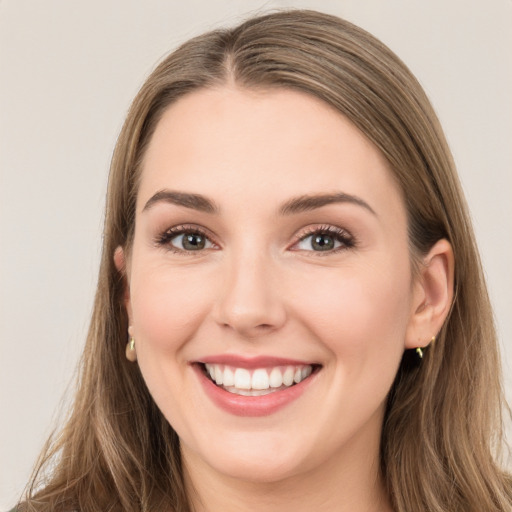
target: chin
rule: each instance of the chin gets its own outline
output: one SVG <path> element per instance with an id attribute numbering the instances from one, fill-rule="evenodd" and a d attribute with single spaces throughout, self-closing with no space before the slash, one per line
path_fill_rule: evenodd
<path id="1" fill-rule="evenodd" d="M 262 458 L 258 460 L 245 459 L 227 460 L 214 469 L 220 473 L 237 480 L 242 480 L 248 483 L 260 484 L 264 483 L 267 484 L 276 483 L 287 479 L 297 475 L 304 471 L 303 466 L 296 461 L 287 460 L 282 458 L 274 457 Z"/>
<path id="2" fill-rule="evenodd" d="M 194 463 L 205 464 L 217 473 L 233 479 L 245 481 L 249 483 L 272 483 L 281 481 L 306 471 L 305 462 L 307 458 L 302 452 L 299 446 L 284 442 L 283 436 L 266 433 L 263 437 L 253 433 L 245 438 L 233 439 L 231 443 L 210 442 L 207 450 L 201 452 L 195 451 L 192 455 L 188 449 L 182 446 L 182 452 L 186 452 L 186 458 Z"/>

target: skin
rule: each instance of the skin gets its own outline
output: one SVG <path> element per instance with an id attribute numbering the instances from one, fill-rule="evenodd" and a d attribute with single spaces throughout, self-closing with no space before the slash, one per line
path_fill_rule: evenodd
<path id="1" fill-rule="evenodd" d="M 454 259 L 448 242 L 440 240 L 424 258 L 418 275 L 413 275 L 407 237 L 406 213 L 401 193 L 382 155 L 349 121 L 321 101 L 291 90 L 249 91 L 227 86 L 190 93 L 168 108 L 157 127 L 145 156 L 137 203 L 135 237 L 129 254 L 118 247 L 114 259 L 126 279 L 126 304 L 140 368 L 153 398 L 180 437 L 187 484 L 195 510 L 391 511 L 379 474 L 379 442 L 386 398 L 405 348 L 427 345 L 440 328 L 450 305 Z M 322 366 L 302 396 L 273 414 L 252 418 L 236 416 L 217 407 L 204 392 L 190 363 L 207 356 L 227 353 L 248 356 L 262 355 L 292 358 Z M 331 194 L 341 192 L 362 199 L 369 208 L 353 202 L 332 203 L 311 210 L 282 215 L 279 208 L 292 198 L 309 194 Z M 147 202 L 163 189 L 204 195 L 216 203 L 219 213 L 210 213 L 162 201 Z M 204 230 L 210 240 L 201 251 L 185 251 L 178 236 L 162 245 L 157 242 L 167 229 L 184 224 Z M 339 242 L 340 250 L 315 251 L 308 236 L 312 229 L 325 229 L 327 225 L 343 229 L 354 245 Z"/>

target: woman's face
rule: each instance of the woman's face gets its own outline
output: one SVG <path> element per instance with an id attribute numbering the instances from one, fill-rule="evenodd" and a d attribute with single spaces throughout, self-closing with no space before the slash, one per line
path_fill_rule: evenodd
<path id="1" fill-rule="evenodd" d="M 329 471 L 340 461 L 376 462 L 385 400 L 406 345 L 406 333 L 414 308 L 415 287 L 412 279 L 404 202 L 382 155 L 349 121 L 322 102 L 305 94 L 288 90 L 257 92 L 227 87 L 190 93 L 171 106 L 160 120 L 145 156 L 137 202 L 135 235 L 132 249 L 126 259 L 127 307 L 141 372 L 156 403 L 180 437 L 184 460 L 189 467 L 256 481 L 273 481 L 318 469 Z"/>

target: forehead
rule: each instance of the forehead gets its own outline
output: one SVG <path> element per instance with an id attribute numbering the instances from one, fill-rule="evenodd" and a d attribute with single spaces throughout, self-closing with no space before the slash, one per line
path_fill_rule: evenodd
<path id="1" fill-rule="evenodd" d="M 258 91 L 227 87 L 200 90 L 184 96 L 165 111 L 157 126 L 145 156 L 138 197 L 138 212 L 155 192 L 168 188 L 207 195 L 228 206 L 260 203 L 263 196 L 267 205 L 298 195 L 339 191 L 361 196 L 378 205 L 386 197 L 394 202 L 398 213 L 403 213 L 403 203 L 400 192 L 384 157 L 366 137 L 349 121 L 337 111 L 322 101 L 305 93 L 284 89 Z"/>

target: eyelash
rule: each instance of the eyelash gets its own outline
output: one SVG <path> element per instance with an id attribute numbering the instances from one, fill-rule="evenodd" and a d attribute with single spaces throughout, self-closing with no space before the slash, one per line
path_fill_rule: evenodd
<path id="1" fill-rule="evenodd" d="M 159 235 L 156 240 L 156 244 L 161 247 L 164 247 L 174 253 L 185 254 L 193 256 L 195 251 L 186 251 L 178 248 L 172 245 L 171 241 L 178 236 L 185 234 L 198 235 L 203 237 L 209 241 L 214 245 L 218 245 L 211 240 L 211 236 L 204 230 L 196 226 L 179 225 L 168 229 Z"/>
<path id="2" fill-rule="evenodd" d="M 304 252 L 310 253 L 314 253 L 315 256 L 326 256 L 338 253 L 345 250 L 353 248 L 356 246 L 356 238 L 344 229 L 330 225 L 324 225 L 322 226 L 308 227 L 305 232 L 301 234 L 293 245 L 293 247 L 313 235 L 331 235 L 336 241 L 341 243 L 340 247 L 325 251 L 314 251 L 312 250 Z"/>
<path id="3" fill-rule="evenodd" d="M 305 240 L 313 235 L 331 235 L 336 241 L 341 243 L 340 247 L 324 251 L 302 251 L 316 254 L 314 256 L 326 256 L 338 253 L 356 246 L 356 239 L 346 230 L 335 226 L 327 225 L 311 227 L 297 237 L 292 246 L 293 247 Z M 176 247 L 171 244 L 172 239 L 184 234 L 198 235 L 203 237 L 207 240 L 214 246 L 219 247 L 212 239 L 210 235 L 204 230 L 196 226 L 180 225 L 168 229 L 159 235 L 155 241 L 157 246 L 164 247 L 174 253 L 183 254 L 194 256 L 196 251 L 187 251 Z M 197 253 L 203 252 L 203 250 L 198 250 Z M 298 251 L 301 249 L 290 249 Z"/>

